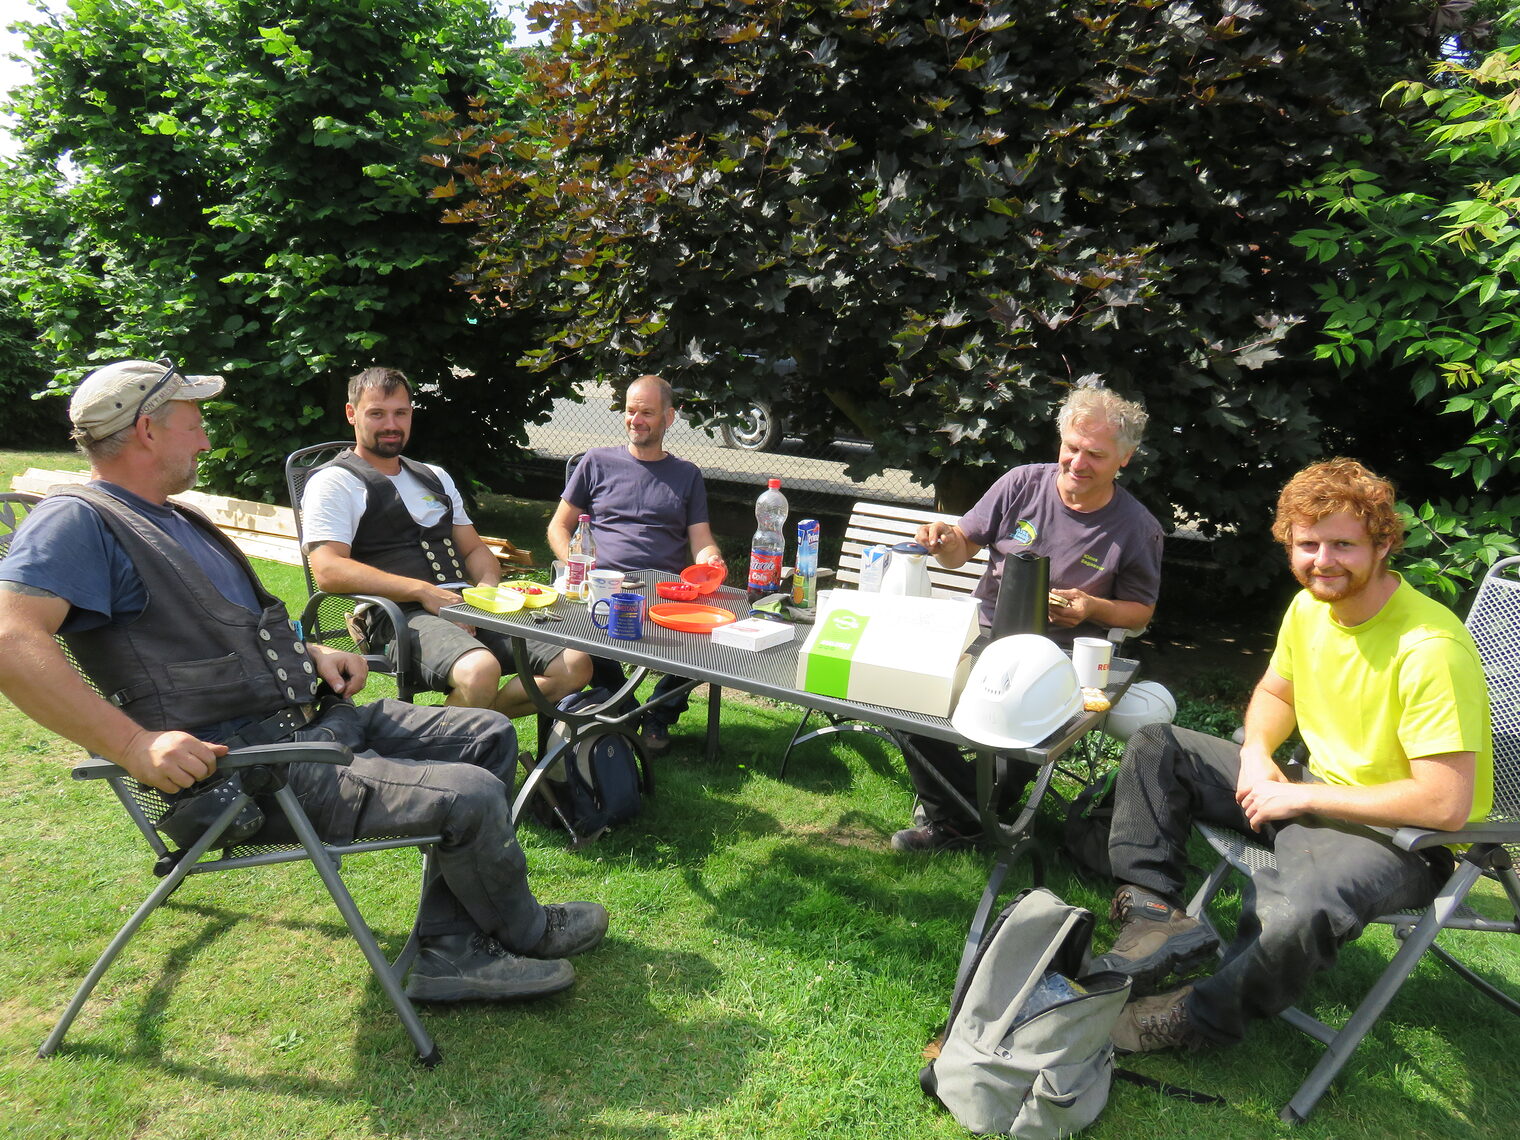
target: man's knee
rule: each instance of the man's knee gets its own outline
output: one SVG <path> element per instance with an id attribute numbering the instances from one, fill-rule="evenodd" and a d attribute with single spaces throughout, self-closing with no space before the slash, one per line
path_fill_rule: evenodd
<path id="1" fill-rule="evenodd" d="M 556 661 L 555 665 L 562 669 L 571 686 L 571 691 L 577 691 L 587 686 L 591 682 L 594 670 L 593 659 L 587 654 L 567 649 Z"/>
<path id="2" fill-rule="evenodd" d="M 466 653 L 456 661 L 449 674 L 450 688 L 462 698 L 470 698 L 469 704 L 483 707 L 489 704 L 499 687 L 502 675 L 501 667 L 493 654 L 482 648 Z"/>
<path id="3" fill-rule="evenodd" d="M 1149 777 L 1171 761 L 1177 751 L 1176 731 L 1172 724 L 1145 725 L 1131 736 L 1118 769 L 1119 787 L 1129 784 L 1141 785 L 1149 783 Z"/>

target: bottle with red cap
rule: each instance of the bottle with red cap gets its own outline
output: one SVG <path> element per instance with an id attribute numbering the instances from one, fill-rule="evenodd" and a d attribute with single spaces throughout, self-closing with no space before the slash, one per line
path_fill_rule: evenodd
<path id="1" fill-rule="evenodd" d="M 781 491 L 781 479 L 769 478 L 767 490 L 758 497 L 756 504 L 757 530 L 752 541 L 748 578 L 748 597 L 752 601 L 766 595 L 779 592 L 785 544 L 784 527 L 790 509 L 787 500 Z"/>

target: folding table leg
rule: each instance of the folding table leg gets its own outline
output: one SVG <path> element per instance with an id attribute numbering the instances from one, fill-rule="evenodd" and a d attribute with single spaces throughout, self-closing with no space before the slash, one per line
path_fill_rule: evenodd
<path id="1" fill-rule="evenodd" d="M 722 688 L 715 684 L 708 684 L 708 701 L 706 747 L 705 757 L 707 762 L 714 763 L 718 759 L 719 737 L 721 718 L 721 706 Z"/>

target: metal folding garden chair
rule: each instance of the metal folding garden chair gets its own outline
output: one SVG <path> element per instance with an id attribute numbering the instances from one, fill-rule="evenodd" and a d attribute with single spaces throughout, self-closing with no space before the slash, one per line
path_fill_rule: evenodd
<path id="1" fill-rule="evenodd" d="M 309 596 L 300 619 L 306 640 L 365 655 L 371 670 L 393 676 L 400 699 L 410 701 L 420 692 L 427 691 L 411 664 L 409 640 L 396 634 L 405 627 L 401 611 L 393 600 L 379 596 L 332 593 L 317 589 L 304 542 L 301 496 L 313 472 L 353 446 L 352 441 L 339 440 L 309 446 L 291 453 L 285 461 L 285 477 L 301 550 L 302 565 Z"/>
<path id="2" fill-rule="evenodd" d="M 383 838 L 343 844 L 325 843 L 319 838 L 284 775 L 290 763 L 348 764 L 353 757 L 346 747 L 329 743 L 280 743 L 231 751 L 218 762 L 218 773 L 238 772 L 241 787 L 205 833 L 185 850 L 170 849 L 154 826 L 170 807 L 168 801 L 154 789 L 136 782 L 120 767 L 95 757 L 74 768 L 75 779 L 107 781 L 153 855 L 152 872 L 160 881 L 116 933 L 79 986 L 56 1025 L 38 1051 L 39 1058 L 53 1055 L 98 982 L 151 914 L 191 876 L 305 860 L 312 863 L 416 1049 L 418 1061 L 431 1068 L 441 1060 L 441 1053 L 421 1022 L 400 984 L 420 948 L 415 926 L 396 959 L 388 960 L 341 878 L 340 859 L 346 855 L 408 847 L 419 848 L 423 854 L 422 892 L 426 892 L 434 874 L 433 851 L 442 836 Z M 252 842 L 220 849 L 220 839 L 255 793 L 282 814 L 300 843 L 264 845 Z"/>
<path id="3" fill-rule="evenodd" d="M 1387 915 L 1375 920 L 1390 926 L 1402 945 L 1348 1020 L 1338 1030 L 1294 1007 L 1279 1016 L 1326 1046 L 1325 1054 L 1279 1115 L 1292 1124 L 1306 1119 L 1427 951 L 1510 1012 L 1520 1014 L 1520 1003 L 1453 956 L 1436 938 L 1446 930 L 1520 935 L 1520 882 L 1513 869 L 1513 857 L 1520 852 L 1520 557 L 1495 563 L 1483 581 L 1465 623 L 1480 650 L 1490 697 L 1494 753 L 1494 804 L 1489 820 L 1450 832 L 1406 827 L 1390 831 L 1393 842 L 1404 850 L 1417 851 L 1441 845 L 1471 845 L 1458 853 L 1457 866 L 1430 906 L 1422 911 Z M 1187 912 L 1208 922 L 1207 907 L 1233 871 L 1247 875 L 1276 863 L 1271 851 L 1236 831 L 1200 824 L 1198 829 L 1220 855 L 1220 861 L 1191 900 Z M 1502 890 L 1504 917 L 1490 917 L 1467 905 L 1471 890 L 1484 879 L 1496 882 Z"/>
<path id="4" fill-rule="evenodd" d="M 348 765 L 353 758 L 347 748 L 330 743 L 283 743 L 233 750 L 218 762 L 219 773 L 238 773 L 238 783 L 223 809 L 201 836 L 184 849 L 171 848 L 155 827 L 172 806 L 161 793 L 132 779 L 124 769 L 97 757 L 84 761 L 72 770 L 76 779 L 105 780 L 140 833 L 152 858 L 151 871 L 160 880 L 108 944 L 72 997 L 59 1020 L 38 1051 L 41 1058 L 54 1054 L 98 982 L 151 914 L 190 876 L 305 860 L 311 861 L 412 1041 L 422 1064 L 435 1065 L 442 1057 L 400 986 L 418 950 L 415 920 L 410 937 L 394 961 L 387 959 L 341 878 L 338 865 L 343 855 L 407 847 L 418 848 L 423 854 L 422 892 L 426 892 L 435 874 L 432 855 L 441 835 L 380 838 L 345 844 L 323 843 L 286 781 L 286 766 L 294 762 Z M 221 838 L 255 795 L 283 816 L 298 843 L 258 844 L 256 835 L 243 845 L 226 846 Z M 7 552 L 13 535 L 39 497 L 15 493 L 0 494 L 0 559 Z"/>

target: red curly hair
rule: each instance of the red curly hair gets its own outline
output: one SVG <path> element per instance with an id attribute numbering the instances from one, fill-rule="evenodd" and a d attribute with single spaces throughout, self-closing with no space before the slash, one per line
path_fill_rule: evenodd
<path id="1" fill-rule="evenodd" d="M 1395 508 L 1396 494 L 1392 484 L 1355 460 L 1344 458 L 1333 458 L 1312 465 L 1299 472 L 1284 487 L 1279 497 L 1272 533 L 1285 547 L 1291 547 L 1293 525 L 1308 526 L 1332 515 L 1345 512 L 1361 521 L 1374 545 L 1388 544 L 1390 555 L 1402 548 L 1406 529 Z"/>

